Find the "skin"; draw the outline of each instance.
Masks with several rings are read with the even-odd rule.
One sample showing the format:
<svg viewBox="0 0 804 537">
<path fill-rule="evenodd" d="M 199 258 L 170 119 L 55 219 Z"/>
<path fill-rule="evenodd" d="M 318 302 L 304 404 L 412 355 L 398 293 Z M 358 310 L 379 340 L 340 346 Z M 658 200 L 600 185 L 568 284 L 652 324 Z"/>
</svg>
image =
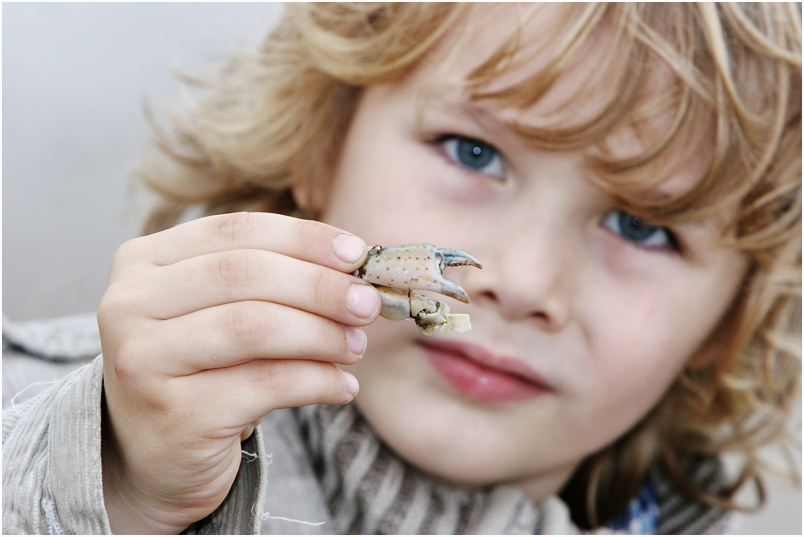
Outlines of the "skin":
<svg viewBox="0 0 804 537">
<path fill-rule="evenodd" d="M 243 213 L 205 218 L 123 244 L 114 257 L 109 284 L 97 313 L 104 356 L 104 409 L 102 429 L 102 460 L 105 503 L 113 533 L 177 533 L 212 512 L 225 498 L 240 466 L 241 440 L 247 438 L 264 415 L 275 409 L 318 403 L 339 404 L 351 401 L 358 388 L 355 379 L 334 364 L 350 365 L 361 358 L 367 341 L 360 327 L 375 319 L 379 311 L 379 296 L 372 286 L 348 274 L 358 267 L 368 251 L 361 240 L 324 224 L 276 215 Z"/>
<path fill-rule="evenodd" d="M 717 246 L 718 227 L 710 223 L 673 228 L 684 248 L 638 244 L 622 235 L 611 216 L 615 202 L 585 179 L 581 152 L 548 154 L 531 149 L 504 125 L 513 116 L 532 123 L 542 122 L 552 99 L 526 112 L 470 106 L 456 87 L 482 55 L 470 46 L 447 62 L 433 61 L 398 83 L 367 88 L 358 106 L 320 223 L 267 214 L 243 214 L 208 217 L 126 243 L 115 256 L 108 287 L 98 312 L 104 355 L 104 417 L 102 435 L 104 496 L 113 532 L 176 533 L 212 512 L 228 493 L 240 463 L 240 440 L 248 437 L 261 418 L 274 409 L 317 403 L 337 404 L 351 401 L 357 386 L 337 365 L 346 366 L 361 383 L 356 403 L 387 443 L 404 458 L 438 479 L 471 486 L 502 482 L 520 485 L 536 502 L 559 489 L 582 459 L 626 432 L 657 403 L 687 362 L 708 355 L 710 337 L 734 297 L 745 272 L 745 259 Z M 372 288 L 349 274 L 363 262 L 367 248 L 355 235 L 369 244 L 430 243 L 467 252 L 480 260 L 484 270 L 451 268 L 445 274 L 462 285 L 472 300 L 468 306 L 449 301 L 453 311 L 472 315 L 471 332 L 450 336 L 529 365 L 551 388 L 537 399 L 487 404 L 453 390 L 425 360 L 422 337 L 411 321 L 377 320 L 379 298 Z M 456 136 L 480 139 L 496 147 L 504 158 L 481 170 L 469 169 L 454 154 Z M 471 45 L 487 51 L 511 23 L 504 17 L 489 21 Z M 687 187 L 696 176 L 701 163 L 689 158 L 689 167 L 662 183 L 666 193 Z M 632 133 L 624 131 L 611 138 L 611 148 L 627 154 L 639 145 Z M 421 124 L 417 121 L 421 95 L 438 90 L 442 107 L 426 106 Z M 568 74 L 562 86 L 582 83 Z"/>
<path fill-rule="evenodd" d="M 439 479 L 468 486 L 505 482 L 521 485 L 536 502 L 558 491 L 585 457 L 616 440 L 648 413 L 689 361 L 704 362 L 713 349 L 709 339 L 730 305 L 747 271 L 743 256 L 717 246 L 720 233 L 715 222 L 681 226 L 671 230 L 683 246 L 679 251 L 661 242 L 663 230 L 643 242 L 624 236 L 612 218 L 615 202 L 584 178 L 582 151 L 551 154 L 531 149 L 504 124 L 514 116 L 527 124 L 544 124 L 553 99 L 583 83 L 582 69 L 565 77 L 556 93 L 527 113 L 468 103 L 460 91 L 453 91 L 501 31 L 495 24 L 511 24 L 505 19 L 488 23 L 487 32 L 478 36 L 479 51 L 469 47 L 448 66 L 434 61 L 403 82 L 367 89 L 349 134 L 324 221 L 355 232 L 371 244 L 387 245 L 425 241 L 470 253 L 483 263 L 483 270 L 447 269 L 446 275 L 464 287 L 472 302 L 466 306 L 450 301 L 453 311 L 471 314 L 471 332 L 447 336 L 523 362 L 549 383 L 550 392 L 529 401 L 484 403 L 456 391 L 439 376 L 427 360 L 421 346 L 429 341 L 409 323 L 403 326 L 381 319 L 366 329 L 371 343 L 366 358 L 351 369 L 362 383 L 357 405 L 386 442 L 405 459 Z M 500 151 L 502 167 L 493 162 L 480 171 L 469 167 L 454 153 L 454 143 L 442 141 L 445 134 L 483 140 Z M 697 154 L 663 183 L 657 197 L 688 188 L 702 170 L 705 154 Z M 642 149 L 633 132 L 625 130 L 613 134 L 608 145 L 617 154 L 627 155 Z M 435 89 L 440 102 L 424 106 L 421 124 L 416 121 L 422 97 Z"/>
</svg>

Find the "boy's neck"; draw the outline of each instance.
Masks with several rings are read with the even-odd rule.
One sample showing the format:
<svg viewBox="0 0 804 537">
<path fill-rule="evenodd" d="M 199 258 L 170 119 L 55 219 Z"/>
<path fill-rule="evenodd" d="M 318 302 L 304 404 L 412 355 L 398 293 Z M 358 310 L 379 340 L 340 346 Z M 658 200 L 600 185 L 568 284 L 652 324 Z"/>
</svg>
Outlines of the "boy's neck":
<svg viewBox="0 0 804 537">
<path fill-rule="evenodd" d="M 550 496 L 554 495 L 558 495 L 560 491 L 570 479 L 577 468 L 577 464 L 564 467 L 561 467 L 554 470 L 550 473 L 526 478 L 521 480 L 512 482 L 511 484 L 522 488 L 526 495 L 537 505 Z"/>
</svg>

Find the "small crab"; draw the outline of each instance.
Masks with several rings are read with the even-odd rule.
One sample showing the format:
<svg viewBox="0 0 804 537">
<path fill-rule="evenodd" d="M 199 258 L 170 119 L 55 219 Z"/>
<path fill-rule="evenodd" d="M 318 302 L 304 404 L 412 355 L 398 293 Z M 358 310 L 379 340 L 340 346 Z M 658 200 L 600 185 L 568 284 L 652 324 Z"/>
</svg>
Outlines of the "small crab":
<svg viewBox="0 0 804 537">
<path fill-rule="evenodd" d="M 472 328 L 467 314 L 451 314 L 449 306 L 442 302 L 433 300 L 413 289 L 428 290 L 468 303 L 469 299 L 465 291 L 456 283 L 443 277 L 441 273 L 445 267 L 467 265 L 483 268 L 475 258 L 461 251 L 449 249 L 440 249 L 430 244 L 423 243 L 384 247 L 377 245 L 370 249 L 366 261 L 354 274 L 374 285 L 380 293 L 382 300 L 381 316 L 392 320 L 413 319 L 421 332 L 426 335 L 431 335 L 435 328 L 440 328 L 444 336 L 449 329 L 463 332 Z"/>
</svg>

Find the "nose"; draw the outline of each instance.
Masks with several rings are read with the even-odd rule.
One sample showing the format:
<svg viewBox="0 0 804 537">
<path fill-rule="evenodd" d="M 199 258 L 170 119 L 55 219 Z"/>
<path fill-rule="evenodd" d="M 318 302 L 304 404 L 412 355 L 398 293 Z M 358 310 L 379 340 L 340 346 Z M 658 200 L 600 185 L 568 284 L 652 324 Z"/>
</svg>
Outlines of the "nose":
<svg viewBox="0 0 804 537">
<path fill-rule="evenodd" d="M 542 329 L 551 332 L 559 331 L 570 321 L 572 314 L 572 281 L 578 269 L 573 264 L 574 257 L 570 237 L 546 222 L 536 223 L 531 217 L 532 228 L 522 230 L 521 221 L 516 231 L 501 235 L 496 233 L 485 236 L 484 247 L 479 245 L 472 250 L 484 266 L 482 270 L 462 272 L 461 283 L 473 304 L 496 309 L 499 315 L 509 321 L 530 320 Z"/>
</svg>

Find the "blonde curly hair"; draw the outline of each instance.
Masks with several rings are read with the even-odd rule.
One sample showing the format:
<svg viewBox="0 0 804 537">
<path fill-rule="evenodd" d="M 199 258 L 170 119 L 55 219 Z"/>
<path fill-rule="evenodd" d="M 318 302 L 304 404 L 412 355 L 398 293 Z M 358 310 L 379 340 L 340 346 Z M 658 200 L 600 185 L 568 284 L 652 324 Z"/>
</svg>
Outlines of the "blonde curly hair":
<svg viewBox="0 0 804 537">
<path fill-rule="evenodd" d="M 797 4 L 566 4 L 551 33 L 531 36 L 521 30 L 538 8 L 521 13 L 521 24 L 464 81 L 469 97 L 505 107 L 527 108 L 538 102 L 579 58 L 590 51 L 589 40 L 594 38 L 600 66 L 564 106 L 605 84 L 613 90 L 602 108 L 572 124 L 534 126 L 511 124 L 533 146 L 556 151 L 594 146 L 600 149 L 590 158 L 591 180 L 608 190 L 631 212 L 663 225 L 733 213 L 722 241 L 749 257 L 751 269 L 718 333 L 720 355 L 708 367 L 689 367 L 647 417 L 611 446 L 590 457 L 573 478 L 574 515 L 592 527 L 617 513 L 656 463 L 690 496 L 713 504 L 734 507 L 734 493 L 749 480 L 758 484 L 762 502 L 760 447 L 784 441 L 801 385 L 801 13 Z M 496 7 L 473 4 L 406 3 L 289 4 L 278 25 L 255 52 L 238 55 L 202 86 L 205 97 L 187 115 L 173 115 L 168 132 L 155 128 L 158 151 L 144 160 L 135 174 L 161 196 L 146 223 L 145 233 L 174 225 L 190 207 L 199 207 L 205 215 L 240 210 L 266 211 L 316 218 L 324 202 L 345 134 L 364 87 L 398 80 L 422 64 L 435 49 L 471 34 L 472 12 Z M 683 461 L 690 454 L 716 454 L 725 452 L 741 454 L 739 475 L 731 487 L 715 491 L 700 489 L 690 478 Z M 706 171 L 693 187 L 668 200 L 645 196 L 692 147 L 712 147 Z M 627 124 L 640 134 L 646 148 L 641 154 L 615 158 L 606 151 L 606 135 Z M 549 42 L 553 58 L 545 67 L 506 87 L 489 88 L 505 74 L 518 73 Z M 659 111 L 672 118 L 666 129 L 658 132 L 652 119 Z M 649 82 L 660 71 L 669 75 L 658 90 Z"/>
</svg>

